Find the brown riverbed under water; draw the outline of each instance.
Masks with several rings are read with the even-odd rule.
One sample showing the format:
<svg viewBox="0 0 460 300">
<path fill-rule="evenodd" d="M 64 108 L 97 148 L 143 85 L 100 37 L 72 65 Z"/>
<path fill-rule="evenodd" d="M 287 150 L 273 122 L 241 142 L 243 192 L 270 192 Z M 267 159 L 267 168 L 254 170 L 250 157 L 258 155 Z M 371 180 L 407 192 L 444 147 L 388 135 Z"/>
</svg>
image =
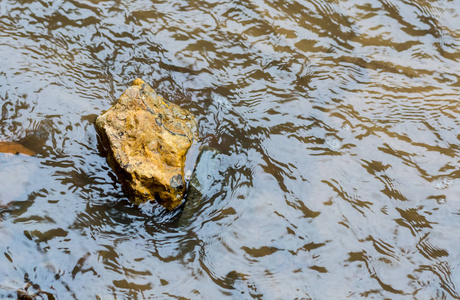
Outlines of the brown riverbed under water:
<svg viewBox="0 0 460 300">
<path fill-rule="evenodd" d="M 16 298 L 16 289 L 25 288 L 28 281 L 40 286 L 44 299 L 292 299 L 430 299 L 458 299 L 460 292 L 460 51 L 460 1 L 431 1 L 385 0 L 357 1 L 146 1 L 7 1 L 0 1 L 0 141 L 18 141 L 36 156 L 0 154 L 0 298 Z M 143 78 L 165 98 L 191 111 L 197 117 L 202 143 L 222 151 L 215 182 L 199 202 L 187 203 L 183 211 L 168 213 L 152 203 L 137 207 L 130 204 L 101 152 L 94 127 L 95 117 L 110 106 L 137 76 Z"/>
</svg>

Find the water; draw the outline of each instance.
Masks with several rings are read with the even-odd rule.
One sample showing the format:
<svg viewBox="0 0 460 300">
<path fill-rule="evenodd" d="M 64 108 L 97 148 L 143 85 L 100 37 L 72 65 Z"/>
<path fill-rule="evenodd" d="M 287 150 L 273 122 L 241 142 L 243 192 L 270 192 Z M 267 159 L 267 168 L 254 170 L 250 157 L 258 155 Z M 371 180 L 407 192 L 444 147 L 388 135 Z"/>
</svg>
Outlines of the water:
<svg viewBox="0 0 460 300">
<path fill-rule="evenodd" d="M 34 156 L 0 154 L 0 298 L 15 298 L 17 288 L 25 288 L 28 281 L 41 287 L 43 299 L 362 299 L 450 299 L 460 297 L 460 205 L 459 196 L 460 64 L 460 1 L 383 1 L 231 1 L 7 1 L 0 1 L 0 140 L 18 141 L 38 154 Z M 150 84 L 164 97 L 196 114 L 203 143 L 221 151 L 219 177 L 198 203 L 188 203 L 183 212 L 169 214 L 152 204 L 136 208 L 127 201 L 99 146 L 93 123 L 98 114 L 107 109 L 138 76 Z"/>
</svg>

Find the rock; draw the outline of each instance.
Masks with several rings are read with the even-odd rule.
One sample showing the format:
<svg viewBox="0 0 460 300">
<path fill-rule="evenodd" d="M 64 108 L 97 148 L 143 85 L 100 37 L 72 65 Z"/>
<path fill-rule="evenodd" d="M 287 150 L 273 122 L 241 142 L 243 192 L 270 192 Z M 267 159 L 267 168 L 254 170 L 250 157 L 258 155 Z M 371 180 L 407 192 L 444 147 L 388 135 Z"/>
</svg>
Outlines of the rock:
<svg viewBox="0 0 460 300">
<path fill-rule="evenodd" d="M 123 189 L 133 203 L 138 204 L 151 200 L 155 200 L 171 211 L 182 202 L 186 187 L 184 179 L 184 168 L 186 155 L 193 142 L 198 139 L 197 126 L 196 120 L 191 113 L 165 100 L 156 94 L 150 86 L 140 79 L 136 79 L 131 86 L 124 92 L 115 105 L 96 119 L 96 128 L 100 135 L 103 143 L 108 149 L 108 162 L 118 175 L 122 183 Z"/>
<path fill-rule="evenodd" d="M 35 155 L 35 152 L 29 149 L 18 143 L 14 142 L 0 141 L 0 152 L 3 153 L 22 154 L 26 155 L 31 156 Z"/>
</svg>

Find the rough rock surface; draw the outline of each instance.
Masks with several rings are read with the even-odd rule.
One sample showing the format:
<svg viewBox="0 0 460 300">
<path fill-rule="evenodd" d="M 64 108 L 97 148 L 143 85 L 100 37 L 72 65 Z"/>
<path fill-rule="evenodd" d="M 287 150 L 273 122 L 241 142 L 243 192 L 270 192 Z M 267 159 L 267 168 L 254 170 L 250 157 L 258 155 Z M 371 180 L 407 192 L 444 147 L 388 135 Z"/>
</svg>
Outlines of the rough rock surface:
<svg viewBox="0 0 460 300">
<path fill-rule="evenodd" d="M 176 105 L 168 102 L 156 94 L 150 86 L 140 79 L 136 79 L 131 87 L 125 91 L 114 106 L 97 118 L 96 127 L 102 139 L 103 144 L 108 146 L 108 162 L 118 175 L 125 191 L 132 202 L 139 204 L 151 200 L 155 200 L 171 211 L 182 202 L 186 187 L 184 180 L 184 169 L 186 154 L 193 142 L 198 138 L 196 121 L 192 114 Z"/>
</svg>

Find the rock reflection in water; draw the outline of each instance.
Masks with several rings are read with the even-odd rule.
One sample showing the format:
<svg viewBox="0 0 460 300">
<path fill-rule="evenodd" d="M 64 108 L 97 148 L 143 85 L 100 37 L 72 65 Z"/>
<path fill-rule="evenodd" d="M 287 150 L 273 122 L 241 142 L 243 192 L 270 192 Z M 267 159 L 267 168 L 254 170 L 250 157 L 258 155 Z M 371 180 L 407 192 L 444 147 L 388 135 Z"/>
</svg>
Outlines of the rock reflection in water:
<svg viewBox="0 0 460 300">
<path fill-rule="evenodd" d="M 176 298 L 203 299 L 342 299 L 346 298 L 433 299 L 459 298 L 459 289 L 459 159 L 459 64 L 460 4 L 455 1 L 295 1 L 275 2 L 256 0 L 240 2 L 218 1 L 40 1 L 4 1 L 0 3 L 0 141 L 17 141 L 36 156 L 0 154 L 0 298 L 13 298 L 31 282 L 57 299 L 153 299 Z M 168 100 L 192 112 L 197 118 L 203 144 L 218 150 L 221 158 L 201 200 L 170 214 L 151 202 L 136 208 L 125 198 L 115 174 L 108 167 L 93 126 L 97 114 L 112 105 L 130 82 L 140 76 Z"/>
</svg>

